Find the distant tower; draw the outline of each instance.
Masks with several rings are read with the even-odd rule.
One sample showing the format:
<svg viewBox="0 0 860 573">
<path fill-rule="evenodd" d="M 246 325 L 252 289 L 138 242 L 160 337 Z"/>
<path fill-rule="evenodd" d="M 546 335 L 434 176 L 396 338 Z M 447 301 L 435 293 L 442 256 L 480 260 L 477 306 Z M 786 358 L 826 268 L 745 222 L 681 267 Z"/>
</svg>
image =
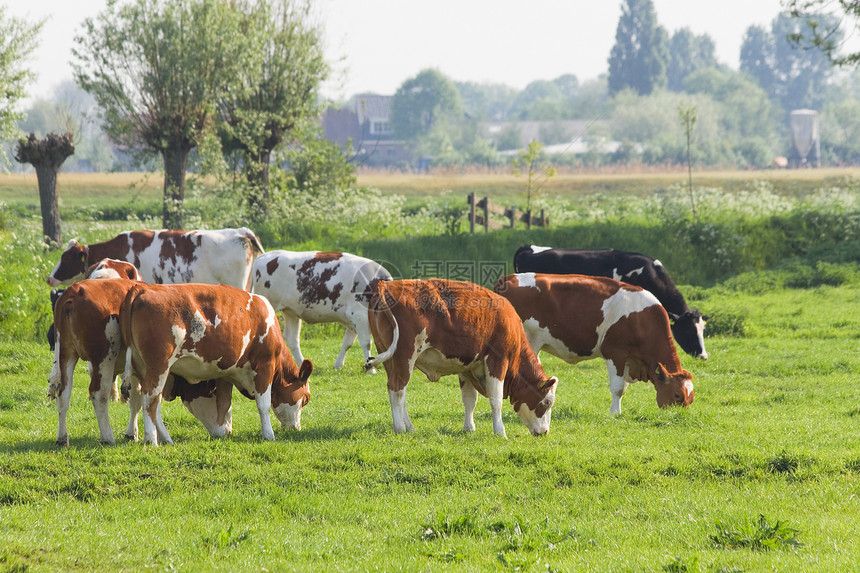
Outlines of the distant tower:
<svg viewBox="0 0 860 573">
<path fill-rule="evenodd" d="M 820 167 L 819 115 L 817 111 L 804 109 L 790 111 L 789 119 L 792 149 L 789 158 L 789 167 L 809 166 Z"/>
</svg>

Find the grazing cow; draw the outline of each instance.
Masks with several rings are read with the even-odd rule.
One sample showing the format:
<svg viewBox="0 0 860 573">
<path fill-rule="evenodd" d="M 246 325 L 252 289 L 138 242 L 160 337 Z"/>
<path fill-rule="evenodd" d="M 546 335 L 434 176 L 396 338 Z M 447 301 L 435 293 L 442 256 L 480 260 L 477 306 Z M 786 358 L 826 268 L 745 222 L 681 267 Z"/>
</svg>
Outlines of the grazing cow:
<svg viewBox="0 0 860 573">
<path fill-rule="evenodd" d="M 180 376 L 192 384 L 201 380 L 222 379 L 232 382 L 245 395 L 255 400 L 260 417 L 263 438 L 269 440 L 275 439 L 268 412 L 271 406 L 283 427 L 300 428 L 301 409 L 310 399 L 308 380 L 313 365 L 306 359 L 298 368 L 282 338 L 275 311 L 265 298 L 230 286 L 194 284 L 158 285 L 135 283 L 123 302 L 120 311 L 120 329 L 127 348 L 125 378 L 135 374 L 140 383 L 144 413 L 144 442 L 157 445 L 156 429 L 170 443 L 169 434 L 157 414 L 161 397 L 170 374 Z"/>
<path fill-rule="evenodd" d="M 395 433 L 415 430 L 406 408 L 405 390 L 414 368 L 421 370 L 432 382 L 448 374 L 458 374 L 465 411 L 464 430 L 470 432 L 475 430 L 473 414 L 479 392 L 490 399 L 494 434 L 506 436 L 500 409 L 504 398 L 509 398 L 516 412 L 534 435 L 545 434 L 549 429 L 557 378 L 547 378 L 535 354 L 529 346 L 518 315 L 505 299 L 480 286 L 468 282 L 432 279 L 418 280 L 379 281 L 368 312 L 371 331 L 380 354 L 367 361 L 367 367 L 384 365 L 388 378 L 388 389 Z"/>
<path fill-rule="evenodd" d="M 95 411 L 102 443 L 113 444 L 114 438 L 108 416 L 108 404 L 116 395 L 115 377 L 122 373 L 125 360 L 125 352 L 118 321 L 120 307 L 127 293 L 135 283 L 129 280 L 86 280 L 72 285 L 57 299 L 54 312 L 56 344 L 51 347 L 55 354 L 54 363 L 49 379 L 48 396 L 57 400 L 58 420 L 57 445 L 68 445 L 69 439 L 66 422 L 72 388 L 74 370 L 79 358 L 89 362 L 90 381 L 89 392 Z M 223 387 L 213 381 L 192 390 L 184 379 L 169 380 L 165 394 L 170 400 L 179 395 L 185 407 L 202 422 L 211 435 L 219 436 L 231 432 L 230 391 L 232 387 L 227 384 L 225 397 Z M 138 392 L 133 391 L 129 393 L 130 419 L 125 438 L 137 440 L 137 416 L 141 406 L 141 398 Z"/>
<path fill-rule="evenodd" d="M 682 368 L 673 342 L 667 314 L 654 295 L 644 289 L 608 278 L 577 275 L 562 275 L 523 273 L 501 277 L 493 289 L 509 300 L 522 320 L 529 343 L 536 353 L 543 349 L 569 363 L 600 357 L 606 359 L 612 396 L 611 413 L 620 414 L 620 402 L 629 383 L 648 380 L 654 384 L 658 406 L 662 407 L 672 404 L 690 405 L 694 398 L 692 375 Z"/>
<path fill-rule="evenodd" d="M 366 362 L 370 356 L 372 343 L 367 314 L 368 303 L 378 281 L 391 281 L 391 274 L 378 263 L 362 257 L 346 253 L 310 251 L 300 252 L 277 250 L 261 254 L 254 263 L 252 277 L 252 292 L 265 296 L 277 311 L 281 311 L 284 321 L 283 336 L 295 359 L 300 362 L 303 358 L 299 343 L 299 338 L 302 320 L 309 323 L 336 322 L 346 327 L 341 350 L 333 366 L 337 370 L 343 366 L 347 351 L 357 337 Z"/>
<path fill-rule="evenodd" d="M 69 242 L 58 263 L 46 281 L 52 287 L 73 282 L 84 275 L 88 267 L 105 258 L 110 258 L 129 262 L 138 269 L 143 280 L 149 283 L 168 284 L 192 282 L 214 284 L 225 284 L 248 290 L 252 263 L 255 257 L 264 251 L 257 237 L 247 228 L 233 229 L 185 231 L 149 231 L 145 230 L 124 232 L 109 241 L 82 246 L 74 238 Z"/>
<path fill-rule="evenodd" d="M 703 333 L 707 319 L 699 310 L 689 308 L 683 296 L 667 273 L 660 261 L 638 253 L 606 249 L 591 250 L 559 249 L 526 245 L 518 249 L 514 256 L 514 272 L 519 273 L 531 272 L 554 274 L 576 274 L 611 278 L 644 288 L 655 295 L 672 320 L 671 328 L 675 339 L 684 351 L 696 358 L 707 359 L 708 355 L 705 350 Z"/>
<path fill-rule="evenodd" d="M 136 267 L 129 262 L 106 258 L 90 266 L 84 278 L 87 279 L 126 278 L 130 280 L 137 281 L 143 280 Z"/>
</svg>

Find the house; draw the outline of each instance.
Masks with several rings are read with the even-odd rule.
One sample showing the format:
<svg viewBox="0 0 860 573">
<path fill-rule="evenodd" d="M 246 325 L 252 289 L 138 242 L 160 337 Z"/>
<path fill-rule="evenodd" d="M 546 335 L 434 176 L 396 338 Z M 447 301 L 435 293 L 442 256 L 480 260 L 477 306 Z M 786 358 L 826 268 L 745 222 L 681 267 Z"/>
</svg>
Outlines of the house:
<svg viewBox="0 0 860 573">
<path fill-rule="evenodd" d="M 327 140 L 337 143 L 358 165 L 369 166 L 404 166 L 409 162 L 410 156 L 404 142 L 393 139 L 389 121 L 390 105 L 393 97 L 373 94 L 359 94 L 352 98 L 342 108 L 328 107 L 323 114 L 322 123 L 324 136 Z"/>
</svg>

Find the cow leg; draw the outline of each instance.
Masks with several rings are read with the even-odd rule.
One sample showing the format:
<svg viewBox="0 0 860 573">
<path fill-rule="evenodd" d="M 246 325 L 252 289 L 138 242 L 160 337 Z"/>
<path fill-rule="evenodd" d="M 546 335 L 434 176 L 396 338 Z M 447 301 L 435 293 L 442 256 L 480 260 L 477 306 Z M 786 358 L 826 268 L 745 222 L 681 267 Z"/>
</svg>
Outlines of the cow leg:
<svg viewBox="0 0 860 573">
<path fill-rule="evenodd" d="M 365 365 L 372 354 L 372 336 L 366 318 L 366 314 L 365 312 L 364 321 L 355 323 L 355 330 L 364 358 Z M 367 369 L 367 373 L 371 374 L 376 373 L 376 368 Z"/>
<path fill-rule="evenodd" d="M 70 403 L 70 398 L 73 382 L 74 370 L 79 357 L 75 354 L 65 355 L 62 350 L 59 329 L 56 333 L 54 364 L 49 378 L 48 397 L 56 399 L 58 415 L 58 426 L 56 442 L 58 446 L 68 446 L 69 440 L 67 429 L 67 413 Z"/>
<path fill-rule="evenodd" d="M 358 334 L 351 328 L 347 327 L 344 335 L 341 349 L 334 365 L 334 369 L 338 370 L 343 367 L 345 361 L 345 357 L 348 350 L 355 341 Z M 365 357 L 365 359 L 370 356 L 369 355 Z"/>
<path fill-rule="evenodd" d="M 396 391 L 389 389 L 389 398 L 392 414 L 394 429 L 394 433 L 414 432 L 414 426 L 408 415 L 405 391 L 405 387 Z"/>
<path fill-rule="evenodd" d="M 115 386 L 115 377 L 114 370 L 116 357 L 104 359 L 97 369 L 92 369 L 89 393 L 94 409 L 100 433 L 100 443 L 113 445 L 115 441 L 109 418 L 109 404 L 112 399 Z"/>
<path fill-rule="evenodd" d="M 70 404 L 70 399 L 73 383 L 73 375 L 76 361 L 67 363 L 65 370 L 66 383 L 62 387 L 62 391 L 57 395 L 58 425 L 57 438 L 56 443 L 60 446 L 69 446 L 69 437 L 67 429 L 67 414 Z"/>
<path fill-rule="evenodd" d="M 503 388 L 503 382 L 491 375 L 487 374 L 485 381 L 485 389 L 490 403 L 494 434 L 499 435 L 506 438 L 506 434 L 502 418 Z"/>
<path fill-rule="evenodd" d="M 159 434 L 166 443 L 173 443 L 161 417 L 161 395 L 170 371 L 165 369 L 162 375 L 158 377 L 157 382 L 152 390 L 148 391 L 142 391 L 142 406 L 144 413 L 144 443 L 158 446 L 158 436 Z M 146 380 L 141 380 L 141 388 L 152 387 L 152 384 L 147 384 Z"/>
<path fill-rule="evenodd" d="M 129 421 L 125 435 L 126 440 L 133 441 L 138 441 L 138 416 L 141 410 L 142 404 L 142 399 L 138 380 L 132 376 L 132 381 L 124 381 L 124 385 L 128 385 Z"/>
<path fill-rule="evenodd" d="M 620 403 L 629 384 L 624 378 L 623 371 L 619 373 L 617 366 L 612 360 L 606 360 L 608 370 L 612 399 L 610 413 L 614 415 L 620 414 Z"/>
<path fill-rule="evenodd" d="M 460 383 L 462 400 L 464 407 L 464 432 L 475 432 L 475 425 L 473 417 L 478 398 L 478 392 L 474 385 L 461 375 L 459 378 Z"/>
<path fill-rule="evenodd" d="M 284 322 L 283 333 L 283 337 L 293 357 L 297 364 L 301 364 L 304 359 L 300 349 L 299 340 L 301 328 L 301 319 L 292 314 L 282 313 Z"/>
<path fill-rule="evenodd" d="M 271 407 L 271 385 L 269 385 L 264 393 L 257 392 L 255 396 L 255 400 L 257 407 L 261 422 L 262 436 L 265 440 L 273 441 L 275 437 L 271 422 L 269 411 Z"/>
</svg>

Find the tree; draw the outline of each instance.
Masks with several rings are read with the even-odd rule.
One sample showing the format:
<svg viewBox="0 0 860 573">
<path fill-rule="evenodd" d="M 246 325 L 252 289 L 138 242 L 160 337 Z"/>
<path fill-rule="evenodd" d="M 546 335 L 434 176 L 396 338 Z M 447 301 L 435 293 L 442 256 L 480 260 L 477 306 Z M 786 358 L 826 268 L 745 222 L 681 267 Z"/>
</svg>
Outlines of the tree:
<svg viewBox="0 0 860 573">
<path fill-rule="evenodd" d="M 15 156 L 16 162 L 32 164 L 36 171 L 39 189 L 43 228 L 43 234 L 49 243 L 59 244 L 61 240 L 61 235 L 56 183 L 59 170 L 66 158 L 74 153 L 73 137 L 71 133 L 60 135 L 49 133 L 45 138 L 40 140 L 36 138 L 35 134 L 30 133 L 28 137 L 19 139 L 16 149 Z"/>
<path fill-rule="evenodd" d="M 666 85 L 666 67 L 668 59 L 667 33 L 658 23 L 652 0 L 625 0 L 622 4 L 622 13 L 616 31 L 616 41 L 610 52 L 609 63 L 609 92 L 613 95 L 625 89 L 632 89 L 641 95 L 647 95 Z"/>
<path fill-rule="evenodd" d="M 670 50 L 670 58 L 667 70 L 667 88 L 678 93 L 683 90 L 684 80 L 692 73 L 697 70 L 710 67 L 717 67 L 718 65 L 715 55 L 715 44 L 712 38 L 706 34 L 697 36 L 692 33 L 689 28 L 683 28 L 672 34 Z"/>
<path fill-rule="evenodd" d="M 544 80 L 536 80 L 528 84 L 517 96 L 511 107 L 511 115 L 523 120 L 528 119 L 543 120 L 556 118 L 563 101 L 563 94 L 558 84 L 552 81 Z"/>
<path fill-rule="evenodd" d="M 698 118 L 696 106 L 682 101 L 678 104 L 678 111 L 680 122 L 686 138 L 686 157 L 688 169 L 688 190 L 694 219 L 697 219 L 697 215 L 692 186 L 692 170 L 691 147 L 692 135 Z"/>
<path fill-rule="evenodd" d="M 246 15 L 244 30 L 258 52 L 258 59 L 253 66 L 244 66 L 239 72 L 243 89 L 229 92 L 220 101 L 220 114 L 223 121 L 222 139 L 226 150 L 239 149 L 244 156 L 246 173 L 250 183 L 262 193 L 263 207 L 268 199 L 269 165 L 272 152 L 277 146 L 292 136 L 298 125 L 316 113 L 319 88 L 329 72 L 324 57 L 321 30 L 310 22 L 310 4 L 301 0 L 251 0 L 240 7 Z"/>
<path fill-rule="evenodd" d="M 44 21 L 31 24 L 24 20 L 6 16 L 6 6 L 0 6 L 0 141 L 10 140 L 18 133 L 15 124 L 23 115 L 18 108 L 19 102 L 26 96 L 25 89 L 34 77 L 34 73 L 23 65 L 36 47 L 38 34 L 41 30 Z M 0 146 L 0 166 L 5 166 L 8 162 L 4 149 Z"/>
<path fill-rule="evenodd" d="M 860 60 L 860 51 L 840 53 L 844 45 L 844 39 L 850 37 L 860 23 L 860 3 L 851 0 L 784 0 L 783 4 L 787 12 L 791 17 L 804 21 L 804 26 L 793 32 L 789 37 L 789 41 L 797 45 L 807 43 L 820 49 L 831 63 L 838 66 L 849 67 L 856 66 Z"/>
<path fill-rule="evenodd" d="M 772 21 L 770 33 L 758 27 L 750 27 L 745 34 L 741 50 L 741 70 L 748 73 L 758 81 L 759 85 L 779 102 L 785 111 L 808 107 L 817 108 L 821 106 L 832 70 L 832 66 L 826 55 L 819 49 L 811 45 L 801 46 L 792 40 L 803 23 L 800 19 L 781 14 Z"/>
<path fill-rule="evenodd" d="M 392 130 L 396 137 L 407 140 L 415 140 L 429 133 L 437 124 L 459 120 L 462 116 L 462 103 L 459 92 L 453 82 L 436 69 L 425 69 L 415 77 L 405 81 L 396 92 L 391 101 L 390 121 Z"/>
<path fill-rule="evenodd" d="M 517 92 L 514 88 L 501 84 L 487 84 L 471 82 L 454 82 L 459 92 L 465 113 L 472 117 L 487 121 L 504 121 L 508 116 L 512 103 L 517 98 Z"/>
<path fill-rule="evenodd" d="M 541 152 L 543 145 L 534 139 L 529 144 L 526 150 L 519 151 L 517 156 L 512 161 L 514 175 L 519 176 L 524 170 L 527 175 L 527 181 L 526 194 L 527 198 L 526 209 L 527 214 L 530 216 L 531 212 L 531 202 L 532 196 L 537 197 L 546 181 L 555 176 L 557 172 L 556 168 L 552 166 L 547 162 L 543 161 Z"/>
<path fill-rule="evenodd" d="M 254 63 L 249 61 L 248 37 L 241 31 L 239 13 L 222 0 L 133 0 L 121 5 L 111 1 L 97 17 L 85 19 L 83 33 L 76 37 L 73 67 L 76 81 L 95 98 L 101 110 L 103 127 L 112 139 L 132 152 L 160 154 L 164 170 L 163 224 L 167 228 L 181 228 L 183 223 L 183 207 L 188 157 L 192 150 L 198 147 L 212 127 L 216 103 L 229 92 L 244 89 L 237 81 L 243 68 Z"/>
</svg>

